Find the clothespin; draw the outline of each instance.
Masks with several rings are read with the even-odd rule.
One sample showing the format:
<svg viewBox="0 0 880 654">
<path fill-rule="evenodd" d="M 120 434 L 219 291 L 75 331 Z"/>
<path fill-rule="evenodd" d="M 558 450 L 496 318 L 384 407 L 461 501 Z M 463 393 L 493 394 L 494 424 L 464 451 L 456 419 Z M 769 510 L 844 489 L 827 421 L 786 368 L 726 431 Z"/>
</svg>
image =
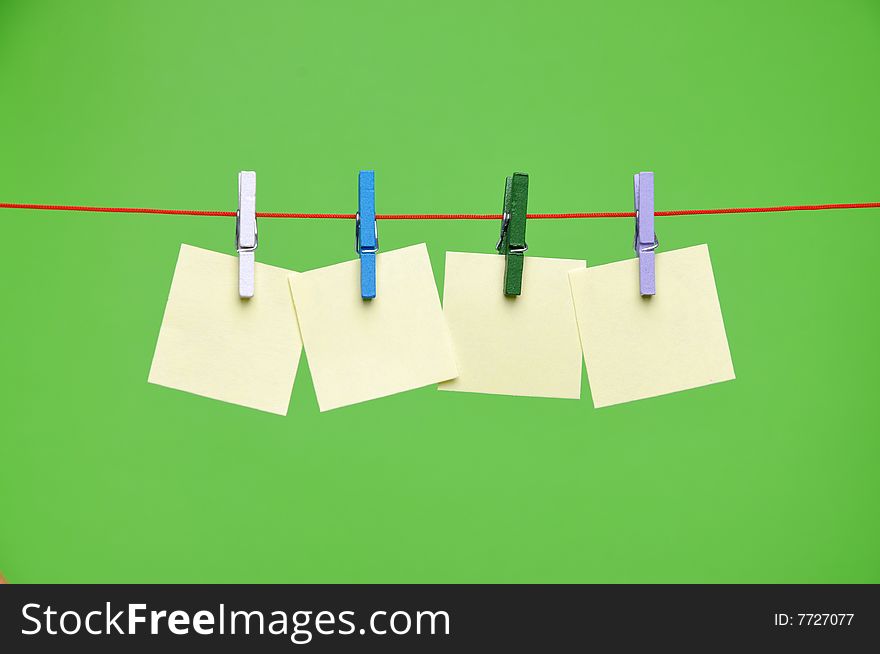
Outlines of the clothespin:
<svg viewBox="0 0 880 654">
<path fill-rule="evenodd" d="M 641 172 L 634 175 L 635 234 L 634 243 L 634 250 L 638 253 L 639 265 L 640 295 L 645 296 L 655 295 L 655 251 L 659 244 L 655 234 L 654 219 L 654 181 L 653 172 Z"/>
<path fill-rule="evenodd" d="M 236 216 L 236 247 L 239 258 L 239 294 L 241 298 L 251 298 L 254 294 L 254 285 L 255 251 L 258 244 L 255 203 L 256 185 L 256 173 L 252 171 L 240 171 L 238 178 L 238 210 Z"/>
<path fill-rule="evenodd" d="M 360 171 L 359 176 L 358 199 L 358 212 L 356 218 L 356 251 L 360 257 L 361 269 L 361 295 L 364 300 L 376 298 L 376 255 L 378 251 L 378 237 L 375 213 L 375 198 L 374 171 L 369 171 Z"/>
<path fill-rule="evenodd" d="M 528 175 L 524 173 L 515 173 L 506 179 L 503 207 L 503 215 L 500 236 L 496 247 L 497 253 L 505 255 L 505 267 L 503 291 L 506 296 L 517 296 L 522 294 L 522 279 L 524 263 L 524 254 L 528 248 L 525 238 L 527 213 L 528 185 Z"/>
</svg>

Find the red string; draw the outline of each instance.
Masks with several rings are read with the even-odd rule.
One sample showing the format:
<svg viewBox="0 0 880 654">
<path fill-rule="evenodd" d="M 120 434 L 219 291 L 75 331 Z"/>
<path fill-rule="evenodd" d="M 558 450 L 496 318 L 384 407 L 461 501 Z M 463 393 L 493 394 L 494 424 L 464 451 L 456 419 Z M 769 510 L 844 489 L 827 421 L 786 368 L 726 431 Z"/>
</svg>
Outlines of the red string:
<svg viewBox="0 0 880 654">
<path fill-rule="evenodd" d="M 95 206 L 0 203 L 0 209 L 24 209 L 33 210 L 144 214 L 226 217 L 234 217 L 237 213 L 233 211 L 188 210 L 118 207 L 99 207 Z M 676 216 L 811 211 L 838 209 L 880 208 L 880 202 L 858 203 L 796 205 L 761 207 L 698 209 L 655 211 L 655 216 Z M 501 214 L 377 214 L 376 218 L 382 220 L 501 220 Z M 631 218 L 635 216 L 634 212 L 588 212 L 586 213 L 542 213 L 528 214 L 528 219 L 578 219 L 601 218 Z M 354 219 L 355 214 L 300 213 L 278 212 L 257 212 L 257 217 L 265 218 L 316 219 Z"/>
</svg>

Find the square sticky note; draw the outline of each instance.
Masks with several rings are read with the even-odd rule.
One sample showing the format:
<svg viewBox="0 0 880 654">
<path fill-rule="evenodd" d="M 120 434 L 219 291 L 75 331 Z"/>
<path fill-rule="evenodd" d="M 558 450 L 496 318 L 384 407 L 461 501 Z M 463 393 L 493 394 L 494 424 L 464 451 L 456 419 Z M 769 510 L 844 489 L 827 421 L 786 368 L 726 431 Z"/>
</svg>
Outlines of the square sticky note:
<svg viewBox="0 0 880 654">
<path fill-rule="evenodd" d="M 581 383 L 581 349 L 568 275 L 570 271 L 586 267 L 583 260 L 525 257 L 521 296 L 507 297 L 503 292 L 505 257 L 495 254 L 447 252 L 442 308 L 452 336 L 460 376 L 439 385 L 440 390 L 579 399 Z"/>
<path fill-rule="evenodd" d="M 633 259 L 572 272 L 569 276 L 594 406 L 602 407 L 725 381 L 735 378 L 707 245 L 700 245 L 678 250 L 658 253 L 656 257 L 656 296 L 640 297 L 638 259 Z"/>
<path fill-rule="evenodd" d="M 239 297 L 237 257 L 182 244 L 180 251 L 149 375 L 149 382 L 240 405 L 286 416 L 302 347 L 294 309 L 287 285 L 287 278 L 291 271 L 259 263 L 255 264 L 255 297 L 244 300 Z"/>
<path fill-rule="evenodd" d="M 456 376 L 457 370 L 448 329 L 444 319 L 425 243 L 377 255 L 377 296 L 371 300 L 362 300 L 360 293 L 360 262 L 355 260 L 289 276 L 289 281 L 320 410 L 324 411 L 436 383 Z"/>
</svg>

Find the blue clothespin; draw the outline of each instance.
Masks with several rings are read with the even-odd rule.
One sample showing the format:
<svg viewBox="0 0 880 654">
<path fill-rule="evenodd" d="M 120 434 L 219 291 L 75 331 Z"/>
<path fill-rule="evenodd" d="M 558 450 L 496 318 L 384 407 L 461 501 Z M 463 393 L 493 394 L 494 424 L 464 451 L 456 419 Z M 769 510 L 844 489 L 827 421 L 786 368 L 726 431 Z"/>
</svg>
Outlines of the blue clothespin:
<svg viewBox="0 0 880 654">
<path fill-rule="evenodd" d="M 654 219 L 654 183 L 653 172 L 641 172 L 634 175 L 635 234 L 634 243 L 634 250 L 638 253 L 639 265 L 640 295 L 645 296 L 651 296 L 656 294 L 655 275 L 655 251 L 659 244 L 655 234 Z"/>
<path fill-rule="evenodd" d="M 364 300 L 376 298 L 376 255 L 378 251 L 378 237 L 375 213 L 375 198 L 374 171 L 359 171 L 358 204 L 358 212 L 356 218 L 356 251 L 360 257 L 361 267 L 361 295 Z"/>
</svg>

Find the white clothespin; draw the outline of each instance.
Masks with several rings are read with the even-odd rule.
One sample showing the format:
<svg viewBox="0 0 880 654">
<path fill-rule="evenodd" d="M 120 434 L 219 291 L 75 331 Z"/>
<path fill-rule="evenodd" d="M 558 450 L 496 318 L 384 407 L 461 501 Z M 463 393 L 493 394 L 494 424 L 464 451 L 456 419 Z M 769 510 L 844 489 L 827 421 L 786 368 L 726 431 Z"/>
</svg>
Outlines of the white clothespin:
<svg viewBox="0 0 880 654">
<path fill-rule="evenodd" d="M 240 171 L 238 178 L 238 209 L 236 219 L 236 247 L 239 257 L 239 293 L 241 298 L 251 298 L 254 294 L 254 285 L 255 251 L 258 246 L 255 202 L 256 188 L 256 173 L 252 171 Z"/>
</svg>

